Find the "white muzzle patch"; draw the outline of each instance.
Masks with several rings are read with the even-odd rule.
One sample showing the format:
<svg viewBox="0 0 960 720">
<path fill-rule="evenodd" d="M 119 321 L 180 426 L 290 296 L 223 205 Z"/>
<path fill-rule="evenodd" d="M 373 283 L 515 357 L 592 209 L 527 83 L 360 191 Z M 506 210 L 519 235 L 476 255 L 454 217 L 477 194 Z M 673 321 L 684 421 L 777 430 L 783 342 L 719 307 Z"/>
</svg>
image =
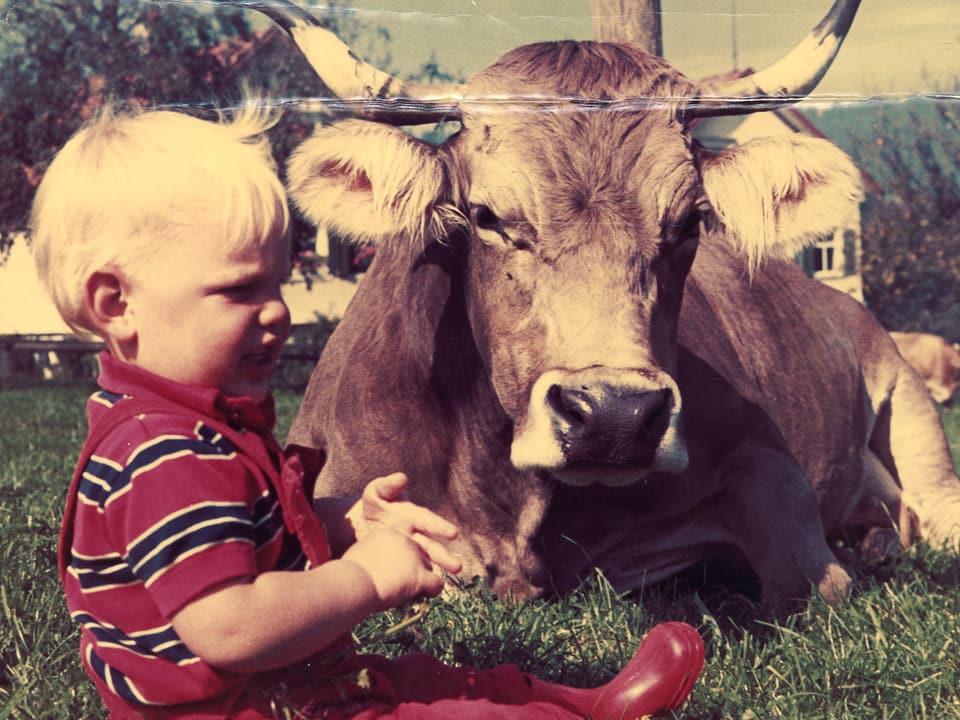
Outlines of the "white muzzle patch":
<svg viewBox="0 0 960 720">
<path fill-rule="evenodd" d="M 678 474 L 686 470 L 689 460 L 687 449 L 679 430 L 681 407 L 679 390 L 674 380 L 665 373 L 659 372 L 654 375 L 637 371 L 617 368 L 592 368 L 584 371 L 551 370 L 538 377 L 531 391 L 527 415 L 517 426 L 511 448 L 511 462 L 517 469 L 548 472 L 558 480 L 570 485 L 583 486 L 597 483 L 609 486 L 624 486 L 638 482 L 652 472 Z M 556 386 L 580 384 L 584 387 L 597 382 L 614 383 L 618 390 L 625 389 L 631 392 L 652 392 L 669 390 L 672 398 L 668 421 L 647 465 L 623 466 L 613 465 L 601 458 L 594 467 L 582 459 L 569 467 L 568 440 L 561 429 L 555 411 L 548 399 L 549 390 Z"/>
</svg>

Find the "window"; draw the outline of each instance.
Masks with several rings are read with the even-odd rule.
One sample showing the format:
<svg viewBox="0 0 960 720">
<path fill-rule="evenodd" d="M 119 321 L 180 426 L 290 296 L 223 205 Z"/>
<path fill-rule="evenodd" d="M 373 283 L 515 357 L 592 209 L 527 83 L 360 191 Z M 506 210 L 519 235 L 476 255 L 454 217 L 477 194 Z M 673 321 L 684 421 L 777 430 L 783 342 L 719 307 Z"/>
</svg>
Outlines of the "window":
<svg viewBox="0 0 960 720">
<path fill-rule="evenodd" d="M 837 229 L 832 236 L 819 240 L 811 249 L 811 264 L 812 276 L 816 278 L 833 277 L 841 277 L 845 271 L 844 249 L 845 237 L 843 229 Z"/>
</svg>

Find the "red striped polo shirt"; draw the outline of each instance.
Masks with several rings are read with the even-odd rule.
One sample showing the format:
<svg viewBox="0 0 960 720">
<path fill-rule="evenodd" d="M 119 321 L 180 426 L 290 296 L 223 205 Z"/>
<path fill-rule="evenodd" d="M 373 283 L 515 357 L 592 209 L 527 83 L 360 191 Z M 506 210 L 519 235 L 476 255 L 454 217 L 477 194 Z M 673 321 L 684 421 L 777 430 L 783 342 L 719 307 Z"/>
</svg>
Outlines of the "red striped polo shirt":
<svg viewBox="0 0 960 720">
<path fill-rule="evenodd" d="M 272 398 L 260 404 L 241 398 L 226 398 L 215 389 L 179 385 L 103 354 L 101 358 L 100 390 L 89 397 L 87 409 L 91 437 L 107 415 L 121 410 L 128 398 L 156 398 L 173 404 L 173 410 L 127 416 L 92 450 L 79 478 L 72 514 L 72 542 L 61 550 L 66 567 L 64 583 L 69 611 L 81 628 L 81 661 L 116 717 L 150 716 L 165 706 L 189 702 L 192 717 L 226 717 L 249 679 L 247 675 L 226 672 L 207 665 L 186 646 L 175 632 L 169 618 L 191 601 L 219 585 L 267 571 L 305 569 L 309 564 L 295 535 L 286 529 L 274 481 L 253 458 L 268 454 L 277 468 L 283 460 L 270 435 L 274 420 Z M 243 430 L 229 439 L 215 428 L 220 424 Z"/>
</svg>

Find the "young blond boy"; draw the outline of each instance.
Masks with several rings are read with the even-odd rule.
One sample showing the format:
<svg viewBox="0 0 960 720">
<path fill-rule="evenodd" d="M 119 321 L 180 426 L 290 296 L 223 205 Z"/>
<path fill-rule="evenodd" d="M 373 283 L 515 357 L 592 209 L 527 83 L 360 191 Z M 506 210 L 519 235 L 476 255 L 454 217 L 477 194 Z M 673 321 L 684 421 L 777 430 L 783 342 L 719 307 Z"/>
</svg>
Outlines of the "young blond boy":
<svg viewBox="0 0 960 720">
<path fill-rule="evenodd" d="M 61 537 L 60 568 L 69 610 L 81 628 L 81 660 L 114 718 L 271 718 L 281 700 L 309 717 L 505 718 L 633 717 L 676 708 L 686 699 L 703 663 L 703 647 L 697 631 L 680 623 L 661 624 L 650 633 L 625 671 L 604 688 L 584 691 L 545 683 L 506 666 L 484 671 L 448 667 L 423 654 L 394 660 L 355 654 L 349 639 L 351 626 L 371 614 L 441 590 L 444 582 L 436 570 L 458 573 L 461 563 L 443 544 L 458 532 L 450 522 L 402 498 L 407 479 L 400 473 L 372 480 L 358 501 L 317 500 L 315 515 L 303 487 L 312 456 L 280 449 L 271 434 L 274 418 L 269 376 L 291 326 L 280 288 L 288 274 L 287 205 L 263 133 L 272 121 L 263 112 L 250 108 L 230 122 L 208 122 L 165 110 L 124 116 L 107 110 L 71 139 L 52 163 L 37 193 L 30 227 L 38 270 L 64 319 L 77 333 L 104 339 L 99 390 L 88 401 L 89 432 L 71 489 Z"/>
</svg>

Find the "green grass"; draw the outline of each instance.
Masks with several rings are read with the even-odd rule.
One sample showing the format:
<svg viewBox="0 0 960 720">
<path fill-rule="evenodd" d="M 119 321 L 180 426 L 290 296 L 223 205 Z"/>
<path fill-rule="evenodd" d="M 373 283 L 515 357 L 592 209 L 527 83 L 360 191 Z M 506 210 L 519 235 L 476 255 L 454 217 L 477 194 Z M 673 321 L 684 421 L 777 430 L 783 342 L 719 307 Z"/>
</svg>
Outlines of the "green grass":
<svg viewBox="0 0 960 720">
<path fill-rule="evenodd" d="M 955 467 L 960 467 L 960 403 L 957 408 L 951 409 L 941 409 L 941 419 L 947 436 Z"/>
<path fill-rule="evenodd" d="M 895 563 L 861 569 L 852 599 L 832 609 L 815 598 L 802 611 L 776 620 L 745 597 L 730 591 L 696 589 L 677 583 L 651 589 L 638 597 L 621 597 L 599 576 L 564 601 L 513 603 L 496 600 L 480 586 L 429 604 L 426 616 L 404 625 L 417 606 L 374 617 L 356 629 L 364 650 L 392 654 L 424 649 L 450 662 L 485 666 L 509 661 L 546 678 L 582 686 L 604 682 L 629 658 L 642 634 L 660 620 L 685 619 L 699 628 L 707 644 L 707 664 L 687 706 L 677 717 L 744 720 L 773 718 L 820 719 L 917 718 L 960 720 L 960 558 L 916 547 Z M 84 432 L 84 388 L 47 387 L 0 390 L 0 659 L 0 718 L 102 718 L 101 704 L 78 664 L 76 631 L 65 613 L 56 572 L 56 542 L 66 487 Z M 281 437 L 297 407 L 296 396 L 278 395 Z M 943 412 L 955 457 L 960 437 L 960 410 Z"/>
<path fill-rule="evenodd" d="M 102 716 L 100 700 L 78 664 L 77 633 L 65 610 L 57 573 L 56 546 L 65 495 L 73 470 L 73 465 L 85 435 L 84 401 L 88 391 L 72 387 L 29 390 L 3 390 L 0 396 L 0 574 L 0 718 L 94 718 Z"/>
</svg>

